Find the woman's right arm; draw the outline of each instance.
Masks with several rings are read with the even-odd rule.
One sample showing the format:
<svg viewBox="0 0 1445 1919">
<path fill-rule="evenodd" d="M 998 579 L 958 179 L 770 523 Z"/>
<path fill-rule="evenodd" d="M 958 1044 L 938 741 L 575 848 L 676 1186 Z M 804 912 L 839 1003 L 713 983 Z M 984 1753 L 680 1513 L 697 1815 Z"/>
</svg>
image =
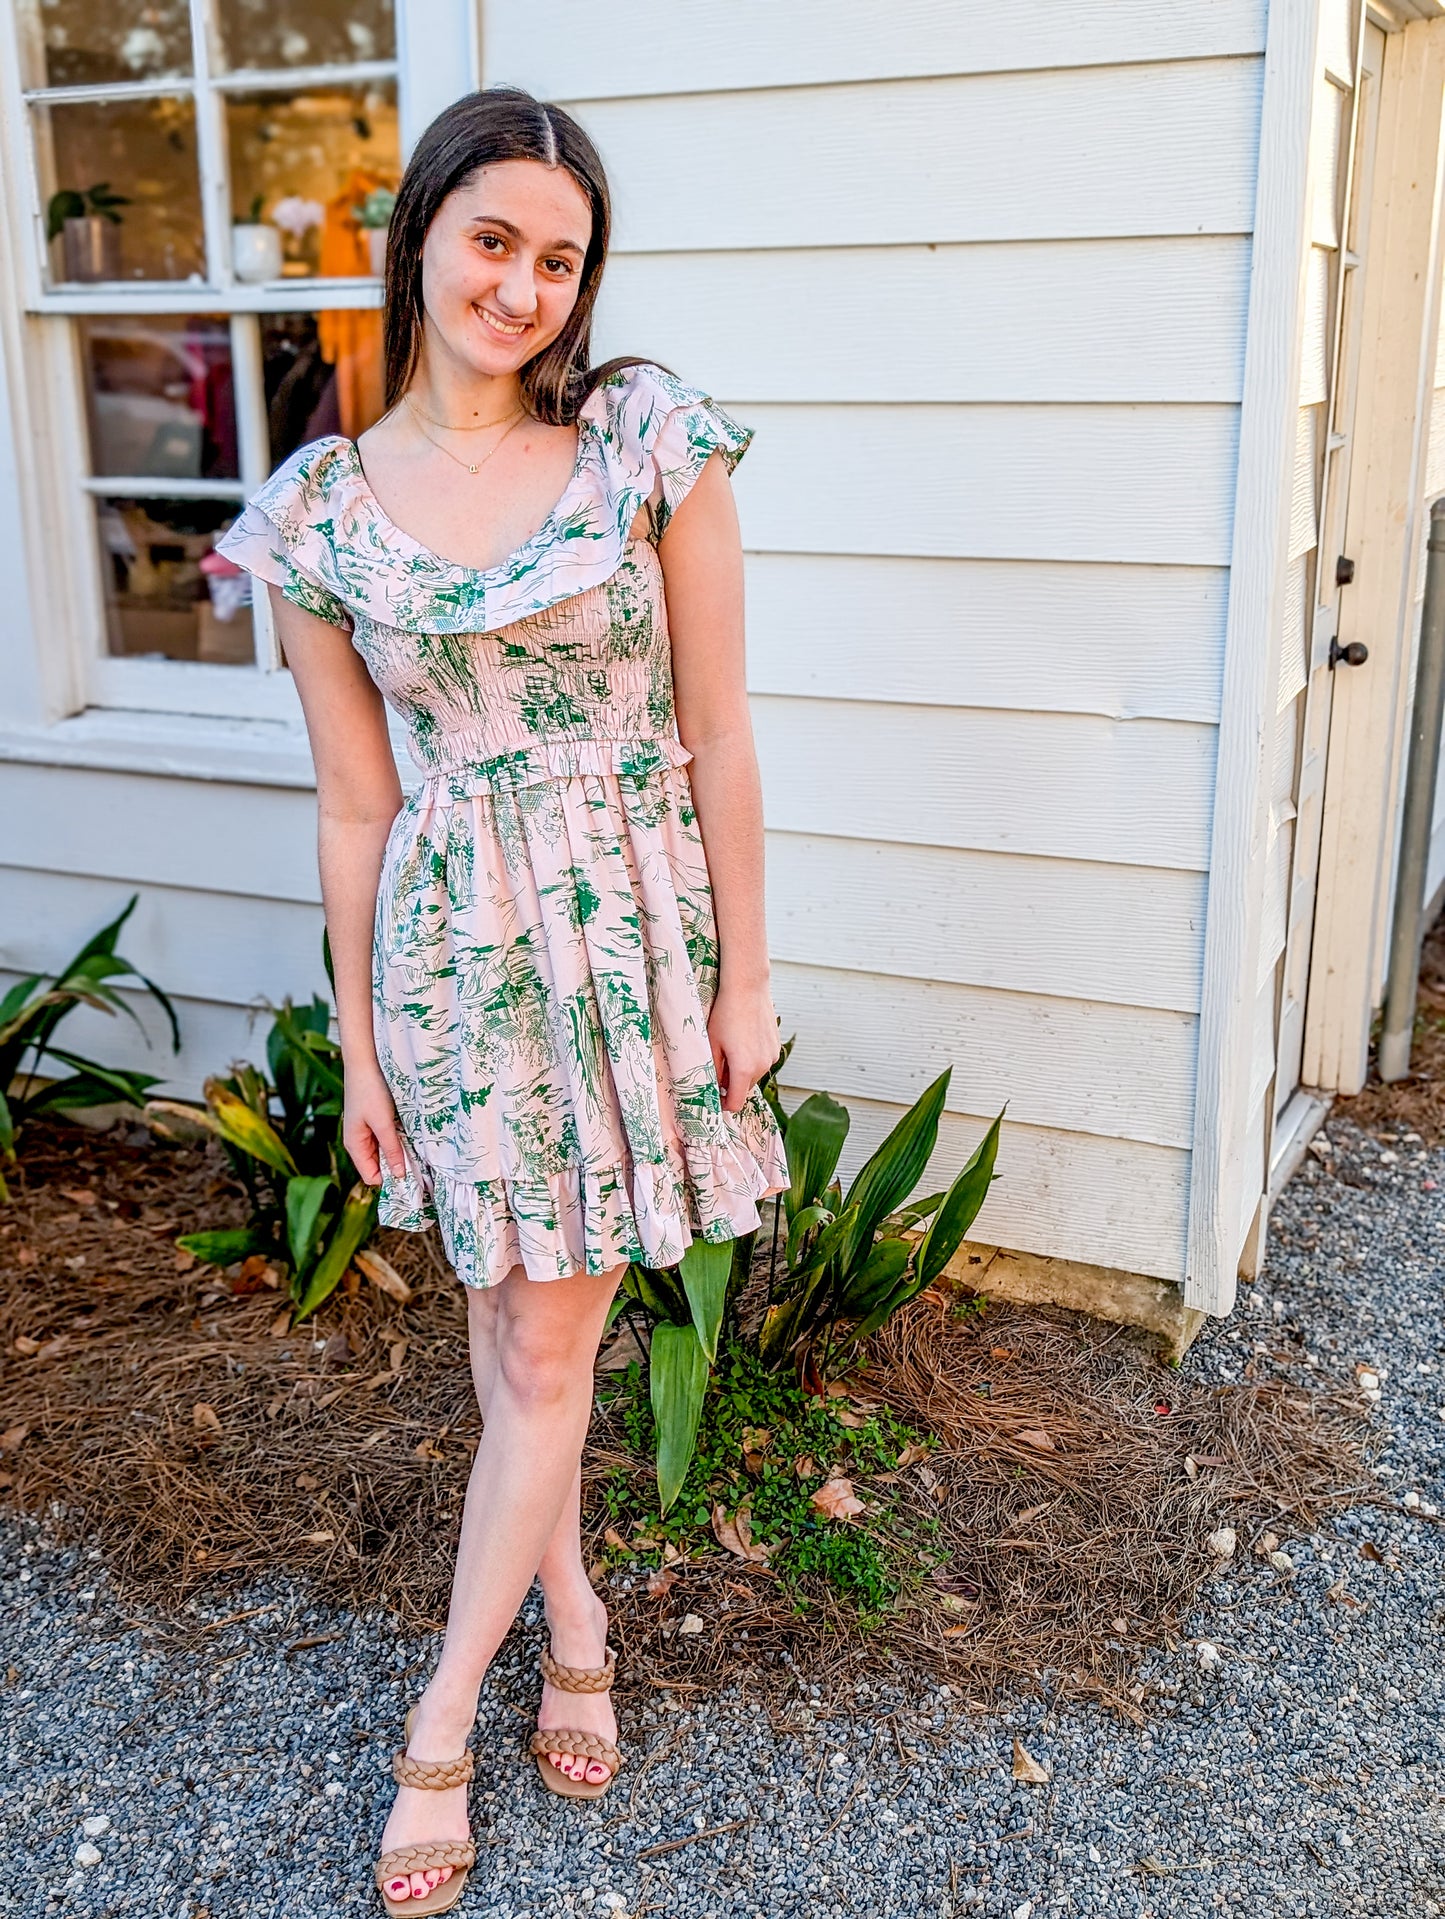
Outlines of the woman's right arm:
<svg viewBox="0 0 1445 1919">
<path fill-rule="evenodd" d="M 364 1182 L 380 1185 L 383 1165 L 398 1178 L 406 1171 L 392 1101 L 377 1061 L 372 1024 L 372 938 L 378 884 L 387 837 L 402 801 L 402 791 L 390 745 L 382 698 L 345 630 L 295 605 L 274 586 L 268 587 L 276 628 L 302 704 L 317 778 L 319 867 L 326 924 L 330 940 L 345 1079 L 343 1141 Z"/>
</svg>

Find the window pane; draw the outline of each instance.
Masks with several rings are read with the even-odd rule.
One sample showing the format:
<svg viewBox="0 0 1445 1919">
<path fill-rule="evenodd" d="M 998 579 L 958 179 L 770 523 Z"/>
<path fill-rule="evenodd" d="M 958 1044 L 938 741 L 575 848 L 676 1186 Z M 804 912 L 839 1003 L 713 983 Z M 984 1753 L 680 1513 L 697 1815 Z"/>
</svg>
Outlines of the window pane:
<svg viewBox="0 0 1445 1919">
<path fill-rule="evenodd" d="M 230 69 L 265 69 L 394 59 L 396 47 L 392 0 L 218 0 L 225 65 Z"/>
<path fill-rule="evenodd" d="M 221 530 L 238 515 L 238 501 L 114 498 L 97 500 L 97 524 L 106 601 L 108 652 L 113 656 L 195 660 L 218 664 L 254 664 L 253 624 L 249 605 L 242 600 L 235 569 L 219 559 L 216 573 L 207 573 L 201 565 Z"/>
<path fill-rule="evenodd" d="M 25 54 L 25 83 L 28 87 L 94 85 L 188 76 L 192 70 L 191 22 L 187 0 L 20 0 L 20 31 Z"/>
<path fill-rule="evenodd" d="M 282 229 L 283 276 L 366 275 L 372 270 L 367 233 L 356 222 L 356 209 L 377 187 L 396 188 L 401 171 L 394 83 L 369 87 L 229 96 L 227 102 L 234 221 L 251 225 L 260 217 Z M 233 250 L 238 273 L 251 277 L 239 244 Z M 256 272 L 256 278 L 274 277 L 274 268 Z"/>
<path fill-rule="evenodd" d="M 136 315 L 88 319 L 78 323 L 86 386 L 93 474 L 131 477 L 225 479 L 239 477 L 229 323 L 221 316 Z"/>
<path fill-rule="evenodd" d="M 298 447 L 326 433 L 355 439 L 384 411 L 381 315 L 376 309 L 261 315 L 264 372 L 272 464 L 277 466 Z"/>
<path fill-rule="evenodd" d="M 69 240 L 63 231 L 52 242 L 50 256 L 53 278 L 177 280 L 204 273 L 205 258 L 192 100 L 184 95 L 66 104 L 39 108 L 40 155 L 52 158 L 43 190 L 47 199 L 58 190 L 82 193 L 100 185 L 129 202 L 114 209 L 117 219 L 72 220 Z"/>
</svg>

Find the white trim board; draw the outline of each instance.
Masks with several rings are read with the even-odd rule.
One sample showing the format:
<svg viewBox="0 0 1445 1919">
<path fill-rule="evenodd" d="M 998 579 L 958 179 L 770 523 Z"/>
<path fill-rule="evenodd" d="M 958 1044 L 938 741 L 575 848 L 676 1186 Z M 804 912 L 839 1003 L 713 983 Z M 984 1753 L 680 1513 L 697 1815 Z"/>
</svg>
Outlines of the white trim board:
<svg viewBox="0 0 1445 1919">
<path fill-rule="evenodd" d="M 1285 596 L 1296 421 L 1308 279 L 1309 151 L 1320 22 L 1320 0 L 1273 0 L 1268 26 L 1244 382 L 1225 650 L 1224 687 L 1215 783 L 1185 1290 L 1185 1304 L 1222 1317 L 1235 1297 L 1246 1165 L 1254 996 L 1238 986 L 1257 977 L 1262 910 L 1256 871 L 1265 846 L 1267 791 L 1265 757 L 1276 700 Z"/>
</svg>

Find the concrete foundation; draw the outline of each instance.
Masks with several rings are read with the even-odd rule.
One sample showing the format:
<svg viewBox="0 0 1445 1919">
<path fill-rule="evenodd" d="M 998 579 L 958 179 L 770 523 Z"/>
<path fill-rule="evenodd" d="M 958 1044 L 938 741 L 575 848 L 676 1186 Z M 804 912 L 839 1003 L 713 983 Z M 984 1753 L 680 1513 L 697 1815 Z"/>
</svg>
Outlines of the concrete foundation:
<svg viewBox="0 0 1445 1919">
<path fill-rule="evenodd" d="M 969 1291 L 1028 1304 L 1051 1304 L 1079 1310 L 1113 1323 L 1135 1326 L 1159 1336 L 1170 1359 L 1181 1361 L 1207 1315 L 1185 1305 L 1180 1287 L 1154 1277 L 1057 1258 L 964 1242 L 946 1268 L 942 1280 Z"/>
</svg>

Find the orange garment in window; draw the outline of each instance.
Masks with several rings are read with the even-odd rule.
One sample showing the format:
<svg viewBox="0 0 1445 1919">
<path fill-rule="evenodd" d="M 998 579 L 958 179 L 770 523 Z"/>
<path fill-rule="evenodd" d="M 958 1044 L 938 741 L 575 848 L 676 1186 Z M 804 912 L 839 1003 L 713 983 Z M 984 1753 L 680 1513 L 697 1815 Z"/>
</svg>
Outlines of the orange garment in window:
<svg viewBox="0 0 1445 1919">
<path fill-rule="evenodd" d="M 381 315 L 376 309 L 335 309 L 318 314 L 318 343 L 323 358 L 335 368 L 337 404 L 342 435 L 354 440 L 385 410 Z M 395 190 L 396 179 L 356 167 L 341 190 L 326 206 L 320 241 L 319 275 L 333 277 L 364 277 L 370 274 L 369 242 L 355 218 L 355 209 L 375 189 Z"/>
</svg>

